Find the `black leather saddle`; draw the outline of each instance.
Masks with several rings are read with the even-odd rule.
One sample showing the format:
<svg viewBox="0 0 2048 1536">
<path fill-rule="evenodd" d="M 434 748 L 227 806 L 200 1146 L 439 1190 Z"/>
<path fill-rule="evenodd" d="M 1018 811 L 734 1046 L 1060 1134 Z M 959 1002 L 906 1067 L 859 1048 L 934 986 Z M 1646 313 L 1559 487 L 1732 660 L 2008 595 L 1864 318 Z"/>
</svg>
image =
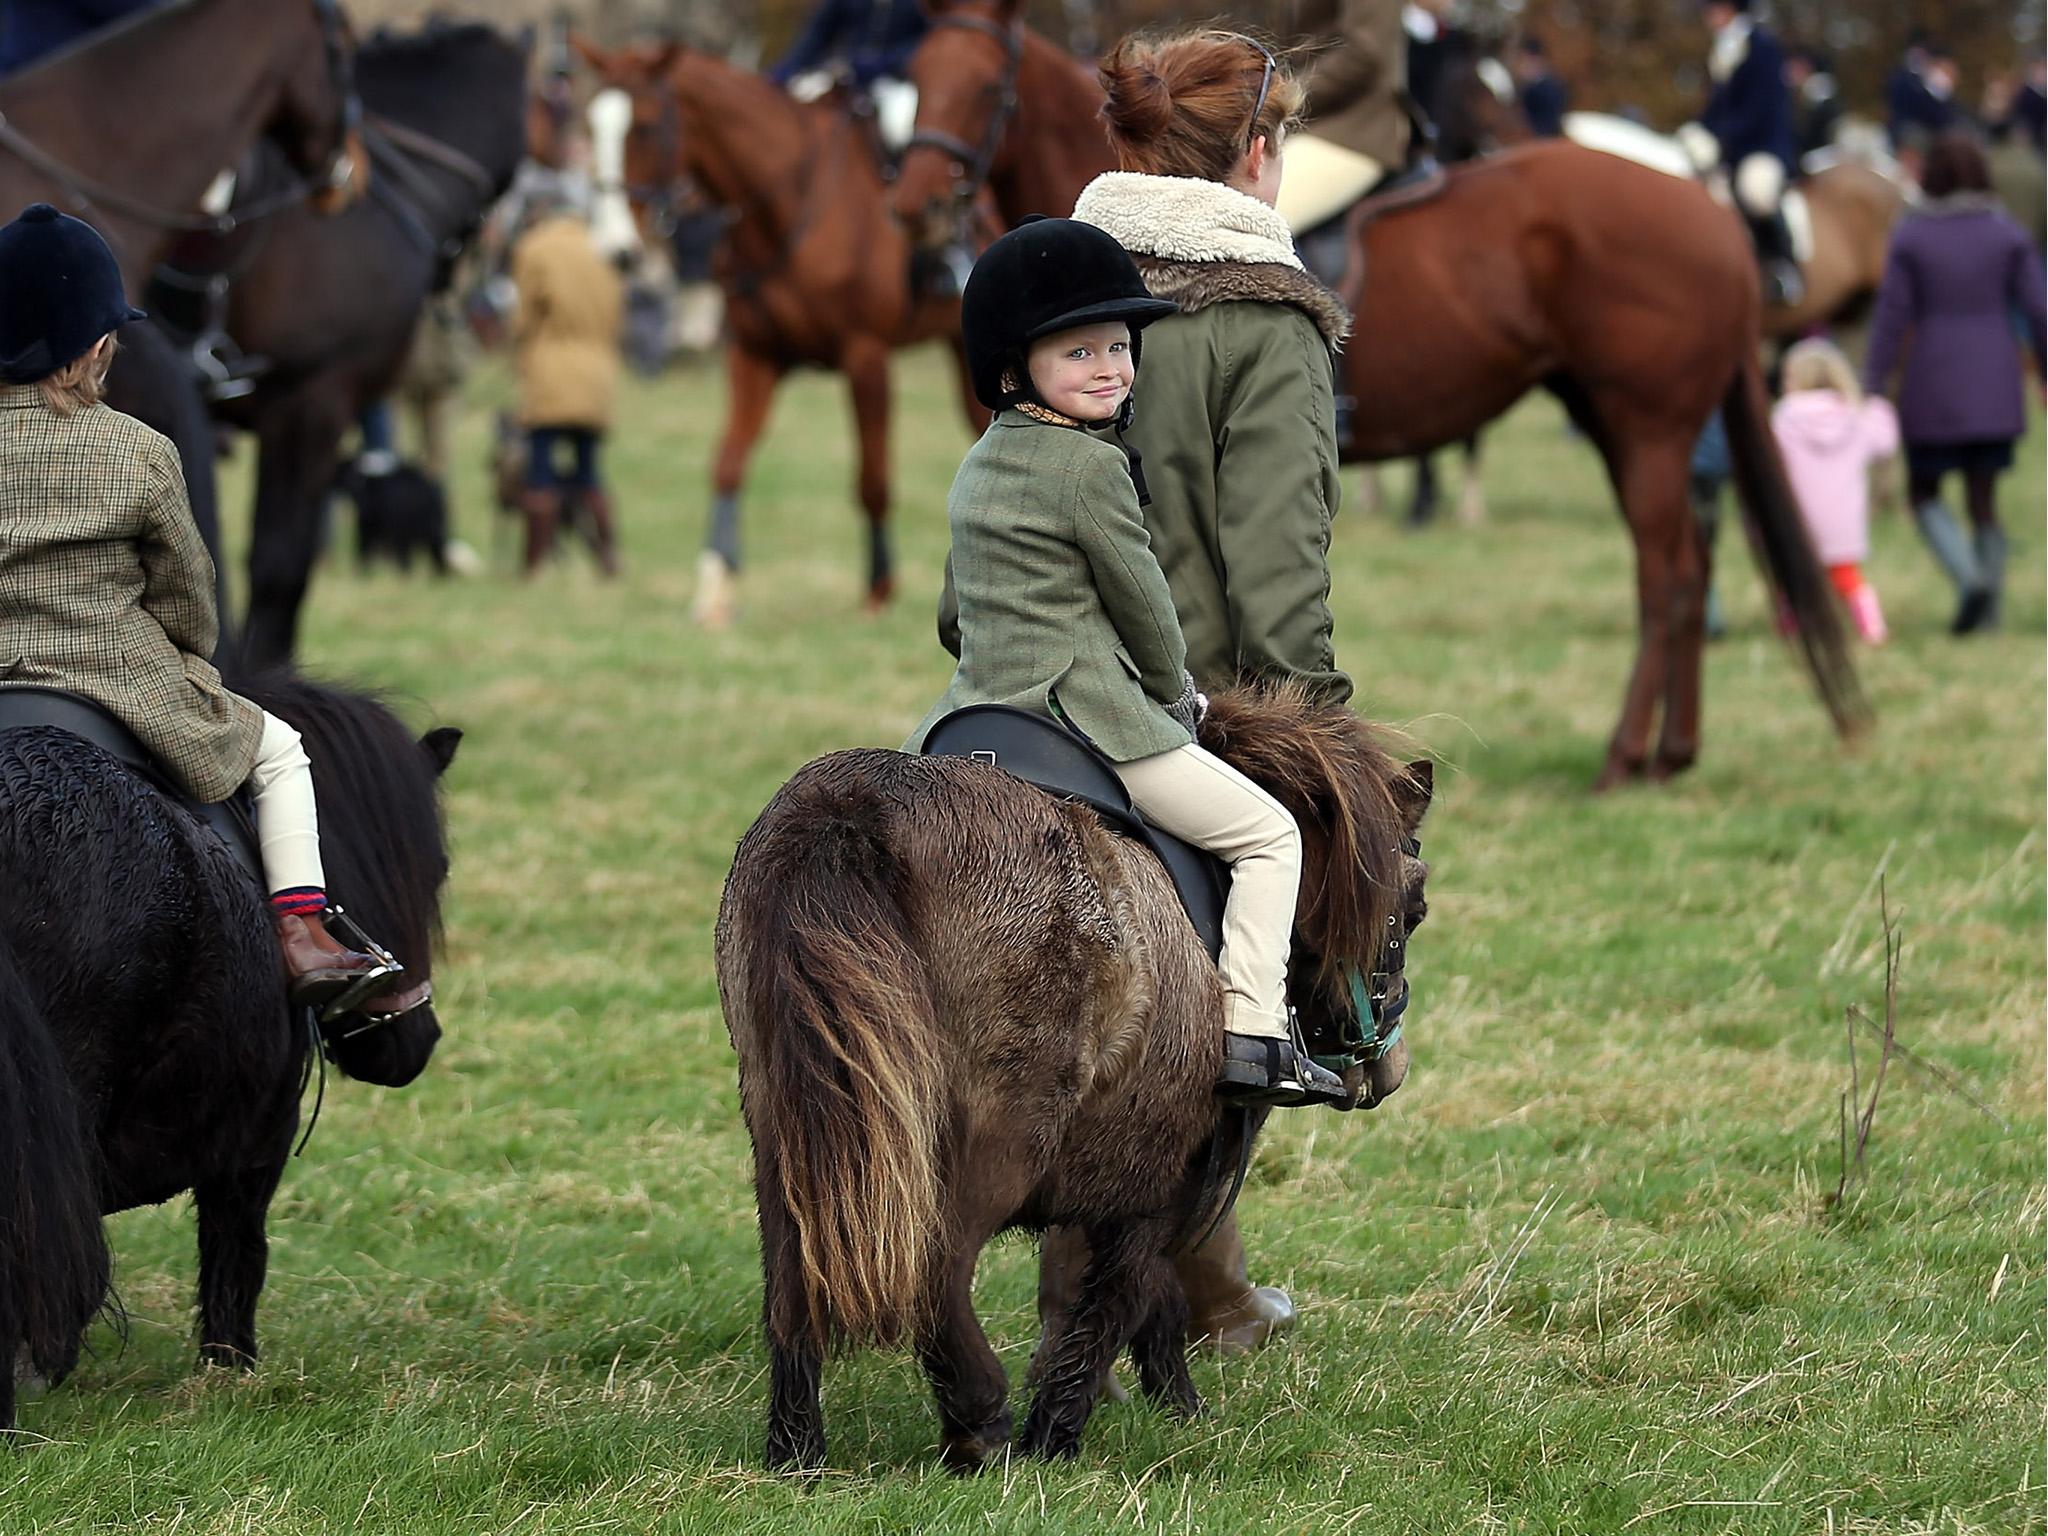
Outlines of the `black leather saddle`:
<svg viewBox="0 0 2048 1536">
<path fill-rule="evenodd" d="M 251 802 L 246 787 L 224 802 L 204 803 L 191 799 L 127 726 L 96 702 L 66 691 L 34 687 L 0 687 L 0 731 L 30 728 L 57 728 L 84 739 L 147 779 L 155 788 L 184 807 L 215 832 L 254 879 L 261 883 L 262 867 Z"/>
<path fill-rule="evenodd" d="M 1005 705 L 971 705 L 945 716 L 925 736 L 923 754 L 964 757 L 996 766 L 1060 798 L 1083 804 L 1096 812 L 1111 829 L 1149 847 L 1162 862 L 1195 929 L 1214 959 L 1221 951 L 1223 906 L 1229 887 L 1228 867 L 1223 861 L 1149 824 L 1136 810 L 1112 762 L 1090 744 L 1047 717 Z"/>
</svg>

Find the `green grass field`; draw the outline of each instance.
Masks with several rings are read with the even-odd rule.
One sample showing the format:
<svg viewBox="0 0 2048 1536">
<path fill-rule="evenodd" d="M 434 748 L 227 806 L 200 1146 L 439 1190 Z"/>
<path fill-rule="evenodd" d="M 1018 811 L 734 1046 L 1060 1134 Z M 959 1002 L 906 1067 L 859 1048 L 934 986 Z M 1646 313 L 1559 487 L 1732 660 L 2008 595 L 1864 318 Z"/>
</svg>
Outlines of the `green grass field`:
<svg viewBox="0 0 2048 1536">
<path fill-rule="evenodd" d="M 440 584 L 330 565 L 319 581 L 304 649 L 314 669 L 393 689 L 416 720 L 467 730 L 446 798 L 454 845 L 439 1057 L 409 1091 L 332 1084 L 318 1132 L 277 1199 L 259 1371 L 194 1374 L 191 1349 L 192 1219 L 186 1202 L 112 1222 L 131 1333 L 23 1409 L 24 1449 L 0 1461 L 0 1532 L 495 1533 L 786 1531 L 2036 1532 L 2043 1529 L 2044 616 L 2040 434 L 2006 490 L 2017 583 L 2002 636 L 1952 642 L 1945 586 L 1897 513 L 1879 522 L 1874 569 L 1897 639 L 1863 662 L 1880 729 L 1844 751 L 1771 627 L 1738 536 L 1722 540 L 1733 634 L 1710 652 L 1703 762 L 1677 785 L 1589 796 L 1634 642 L 1629 548 L 1590 453 L 1538 402 L 1488 438 L 1493 524 L 1407 534 L 1385 515 L 1343 514 L 1334 553 L 1338 648 L 1369 714 L 1404 726 L 1441 759 L 1428 841 L 1433 916 L 1416 940 L 1409 1085 L 1377 1114 L 1276 1116 L 1240 1208 L 1257 1278 L 1290 1288 L 1303 1320 L 1284 1347 L 1195 1373 L 1211 1411 L 1183 1425 L 1132 1402 L 1098 1413 L 1076 1466 L 1015 1465 L 966 1482 L 936 1470 L 934 1412 L 908 1357 L 860 1356 L 827 1372 L 832 1473 L 810 1486 L 768 1477 L 759 1459 L 765 1386 L 749 1156 L 713 979 L 710 930 L 732 846 L 785 776 L 827 749 L 899 740 L 948 675 L 932 633 L 947 483 L 967 440 L 934 356 L 898 370 L 901 602 L 880 621 L 858 615 L 848 426 L 834 381 L 805 376 L 781 400 L 751 486 L 745 615 L 730 634 L 700 634 L 686 613 L 723 388 L 708 370 L 633 387 L 611 450 L 629 574 L 610 588 L 579 558 L 523 587 L 504 575 Z M 1904 939 L 1898 1038 L 1943 1075 L 1895 1062 L 1876 1115 L 1865 1183 L 1834 1213 L 1847 1006 L 1883 1010 L 1880 873 Z M 986 1257 L 979 1304 L 1014 1379 L 1033 1341 L 1031 1246 L 1010 1240 Z M 493 369 L 474 388 L 457 496 L 467 537 L 494 544 L 481 476 L 484 412 L 507 388 Z"/>
</svg>

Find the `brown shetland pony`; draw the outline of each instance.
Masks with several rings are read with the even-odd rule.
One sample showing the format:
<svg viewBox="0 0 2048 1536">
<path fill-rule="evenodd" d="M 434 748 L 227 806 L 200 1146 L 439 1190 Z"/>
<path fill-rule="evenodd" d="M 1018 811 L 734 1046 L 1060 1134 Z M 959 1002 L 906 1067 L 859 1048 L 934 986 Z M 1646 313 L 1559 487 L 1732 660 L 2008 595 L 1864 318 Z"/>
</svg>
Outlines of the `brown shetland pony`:
<svg viewBox="0 0 2048 1536">
<path fill-rule="evenodd" d="M 818 1467 L 827 1453 L 818 1386 L 824 1355 L 840 1345 L 913 1343 L 937 1396 L 945 1464 L 966 1472 L 1003 1453 L 1012 1433 L 1005 1375 L 973 1311 L 971 1284 L 981 1248 L 1004 1229 L 1076 1225 L 1094 1254 L 1072 1305 L 1050 1320 L 1020 1449 L 1035 1456 L 1073 1456 L 1105 1372 L 1127 1342 L 1148 1396 L 1183 1414 L 1200 1407 L 1184 1361 L 1187 1304 L 1167 1257 L 1214 1221 L 1260 1117 L 1224 1108 L 1213 1093 L 1224 1033 L 1221 982 L 1155 857 L 1084 810 L 976 761 L 868 749 L 831 754 L 806 765 L 780 790 L 739 845 L 716 925 L 717 975 L 754 1148 L 771 1375 L 766 1457 L 775 1467 Z M 1304 831 L 1300 945 L 1332 962 L 1289 977 L 1307 1028 L 1345 1003 L 1337 964 L 1371 968 L 1386 936 L 1421 921 L 1426 866 L 1402 852 L 1430 798 L 1428 764 L 1401 767 L 1345 707 L 1309 704 L 1298 691 L 1236 689 L 1216 696 L 1201 739 L 1285 803 Z"/>
<path fill-rule="evenodd" d="M 858 496 L 868 524 L 868 608 L 884 605 L 894 591 L 889 537 L 889 355 L 898 346 L 958 335 L 958 301 L 913 296 L 909 279 L 912 248 L 888 212 L 881 169 L 867 136 L 836 101 L 800 105 L 773 83 L 700 51 L 672 44 L 608 53 L 576 38 L 574 47 L 607 84 L 627 92 L 634 107 L 623 158 L 628 193 L 642 218 L 658 213 L 687 181 L 734 216 L 719 259 L 730 333 L 728 418 L 713 472 L 714 510 L 699 569 L 698 617 L 714 627 L 730 621 L 732 576 L 738 565 L 738 500 L 744 473 L 781 379 L 794 366 L 824 366 L 847 376 L 859 441 Z M 962 372 L 963 401 L 977 431 L 987 418 L 968 392 Z"/>
<path fill-rule="evenodd" d="M 1358 221 L 1344 296 L 1357 318 L 1341 360 L 1340 390 L 1356 401 L 1345 461 L 1384 462 L 1465 440 L 1538 385 L 1554 392 L 1601 454 L 1636 547 L 1639 649 L 1597 787 L 1686 769 L 1698 754 L 1707 553 L 1686 497 L 1690 451 L 1714 410 L 1723 410 L 1739 489 L 1770 581 L 1795 617 L 1802 651 L 1838 730 L 1852 732 L 1866 713 L 1836 608 L 1775 451 L 1757 350 L 1760 302 L 1754 260 L 1740 225 L 1697 186 L 1615 157 L 1554 141 L 1511 150 L 1452 171 L 1440 196 Z M 920 230 L 974 185 L 972 150 L 995 140 L 985 178 L 1004 218 L 1069 211 L 1088 179 L 1113 164 L 1098 118 L 1102 94 L 1077 66 L 1019 24 L 1016 0 L 952 0 L 913 58 L 922 138 L 907 154 L 894 196 L 899 217 Z"/>
</svg>

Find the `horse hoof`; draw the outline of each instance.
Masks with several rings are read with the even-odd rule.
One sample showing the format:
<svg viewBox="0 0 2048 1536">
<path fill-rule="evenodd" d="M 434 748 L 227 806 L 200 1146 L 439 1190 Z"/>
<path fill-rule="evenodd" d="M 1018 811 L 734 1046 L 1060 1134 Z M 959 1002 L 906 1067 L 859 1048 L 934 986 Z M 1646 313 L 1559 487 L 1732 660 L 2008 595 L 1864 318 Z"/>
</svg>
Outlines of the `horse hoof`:
<svg viewBox="0 0 2048 1536">
<path fill-rule="evenodd" d="M 701 628 L 712 631 L 722 631 L 731 627 L 735 611 L 734 577 L 731 569 L 721 557 L 709 550 L 699 555 L 697 570 L 698 581 L 691 611 L 693 621 Z"/>
<path fill-rule="evenodd" d="M 1262 1286 L 1248 1289 L 1237 1301 L 1213 1318 L 1197 1319 L 1190 1331 L 1193 1346 L 1229 1357 L 1250 1354 L 1292 1330 L 1299 1318 L 1288 1293 L 1276 1287 Z"/>
<path fill-rule="evenodd" d="M 973 1435 L 950 1437 L 940 1447 L 940 1461 L 948 1471 L 964 1476 L 981 1472 L 992 1462 L 1003 1460 L 1009 1449 L 1008 1425 L 989 1427 Z"/>
<path fill-rule="evenodd" d="M 1603 794 L 1643 778 L 1645 774 L 1645 765 L 1641 763 L 1632 763 L 1610 759 L 1594 783 L 1592 791 L 1596 794 Z"/>
</svg>

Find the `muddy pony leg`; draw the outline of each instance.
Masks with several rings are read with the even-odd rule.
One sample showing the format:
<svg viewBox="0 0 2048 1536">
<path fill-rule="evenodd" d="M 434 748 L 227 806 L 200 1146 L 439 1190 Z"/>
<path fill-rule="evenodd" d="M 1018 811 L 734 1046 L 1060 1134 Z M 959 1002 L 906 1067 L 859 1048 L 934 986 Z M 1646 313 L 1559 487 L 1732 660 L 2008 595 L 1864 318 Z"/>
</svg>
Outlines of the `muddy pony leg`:
<svg viewBox="0 0 2048 1536">
<path fill-rule="evenodd" d="M 888 525 L 890 506 L 889 420 L 891 406 L 888 346 L 880 338 L 864 336 L 848 340 L 841 361 L 848 380 L 858 439 L 859 461 L 858 495 L 867 524 L 868 560 L 867 611 L 877 614 L 893 596 L 893 564 Z"/>
<path fill-rule="evenodd" d="M 918 1342 L 918 1356 L 932 1386 L 942 1426 L 941 1460 L 951 1471 L 973 1472 L 1005 1453 L 1011 1436 L 1012 1422 L 1007 1400 L 1007 1378 L 1000 1362 L 990 1346 L 972 1304 L 972 1279 L 982 1243 L 976 1240 L 942 1260 L 934 1282 L 934 1306 Z"/>
<path fill-rule="evenodd" d="M 1159 1407 L 1183 1417 L 1193 1417 L 1203 1409 L 1187 1365 L 1189 1308 L 1186 1293 L 1173 1266 L 1162 1257 L 1149 1264 L 1143 1291 L 1150 1297 L 1150 1309 L 1131 1340 L 1131 1351 L 1144 1394 Z"/>
<path fill-rule="evenodd" d="M 250 1369 L 257 1361 L 256 1311 L 267 1273 L 267 1211 L 284 1168 L 281 1160 L 268 1166 L 237 1170 L 195 1185 L 194 1194 L 198 1220 L 198 1319 L 201 1362 L 233 1369 Z"/>
<path fill-rule="evenodd" d="M 740 566 L 739 498 L 748 462 L 765 424 L 782 372 L 774 363 L 733 342 L 726 349 L 728 384 L 728 419 L 714 466 L 712 511 L 698 565 L 698 585 L 692 607 L 692 618 L 705 628 L 724 629 L 733 621 L 735 603 L 734 578 Z"/>
<path fill-rule="evenodd" d="M 1082 1432 L 1096 1402 L 1104 1371 L 1136 1330 L 1154 1299 L 1144 1287 L 1152 1264 L 1156 1262 L 1165 1236 L 1157 1222 L 1139 1222 L 1124 1226 L 1092 1226 L 1086 1230 L 1092 1258 L 1062 1330 L 1045 1344 L 1038 1363 L 1039 1387 L 1019 1445 L 1024 1454 L 1045 1458 L 1071 1458 L 1078 1453 Z"/>
<path fill-rule="evenodd" d="M 820 1394 L 822 1352 L 812 1334 L 799 1271 L 800 1259 L 793 1223 L 771 1169 L 760 1166 L 757 1181 L 764 1287 L 764 1325 L 771 1361 L 770 1397 L 766 1438 L 766 1461 L 773 1470 L 812 1470 L 823 1466 L 827 1449 Z"/>
</svg>

